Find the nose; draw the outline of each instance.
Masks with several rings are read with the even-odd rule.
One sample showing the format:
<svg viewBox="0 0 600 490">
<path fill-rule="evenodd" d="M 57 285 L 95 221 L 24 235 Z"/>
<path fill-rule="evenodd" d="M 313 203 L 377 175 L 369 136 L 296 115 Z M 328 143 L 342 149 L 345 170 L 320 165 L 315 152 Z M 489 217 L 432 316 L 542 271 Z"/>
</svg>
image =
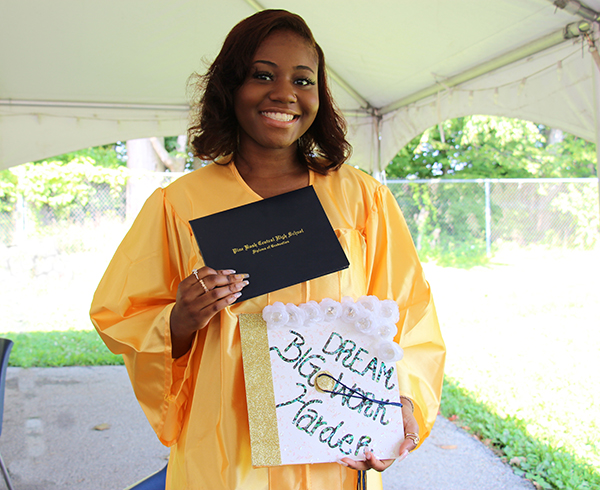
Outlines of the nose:
<svg viewBox="0 0 600 490">
<path fill-rule="evenodd" d="M 287 80 L 280 80 L 276 83 L 275 83 L 269 95 L 271 100 L 283 103 L 293 103 L 297 101 L 297 97 L 295 88 L 294 84 Z"/>
</svg>

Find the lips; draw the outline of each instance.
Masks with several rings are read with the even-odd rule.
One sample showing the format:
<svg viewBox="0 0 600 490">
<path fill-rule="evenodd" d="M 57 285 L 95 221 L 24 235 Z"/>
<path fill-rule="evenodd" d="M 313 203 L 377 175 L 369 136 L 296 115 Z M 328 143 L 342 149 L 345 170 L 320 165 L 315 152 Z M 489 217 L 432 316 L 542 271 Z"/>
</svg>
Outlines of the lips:
<svg viewBox="0 0 600 490">
<path fill-rule="evenodd" d="M 279 112 L 268 112 L 264 111 L 260 114 L 269 119 L 271 119 L 276 121 L 285 122 L 290 122 L 296 118 L 299 116 L 297 116 L 292 114 Z"/>
</svg>

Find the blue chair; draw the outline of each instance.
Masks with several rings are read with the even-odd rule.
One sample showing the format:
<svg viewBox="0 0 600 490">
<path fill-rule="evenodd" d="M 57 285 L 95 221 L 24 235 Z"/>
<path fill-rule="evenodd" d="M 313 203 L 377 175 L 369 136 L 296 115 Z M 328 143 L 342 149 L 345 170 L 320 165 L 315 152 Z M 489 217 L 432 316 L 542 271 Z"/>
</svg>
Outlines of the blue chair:
<svg viewBox="0 0 600 490">
<path fill-rule="evenodd" d="M 3 414 L 5 386 L 9 356 L 13 343 L 10 339 L 0 338 L 0 433 L 1 435 Z M 0 456 L 0 467 L 9 490 L 14 490 L 7 470 L 1 455 Z"/>
<path fill-rule="evenodd" d="M 167 465 L 165 467 L 157 472 L 131 486 L 128 487 L 124 490 L 165 490 L 166 485 L 166 481 Z"/>
</svg>

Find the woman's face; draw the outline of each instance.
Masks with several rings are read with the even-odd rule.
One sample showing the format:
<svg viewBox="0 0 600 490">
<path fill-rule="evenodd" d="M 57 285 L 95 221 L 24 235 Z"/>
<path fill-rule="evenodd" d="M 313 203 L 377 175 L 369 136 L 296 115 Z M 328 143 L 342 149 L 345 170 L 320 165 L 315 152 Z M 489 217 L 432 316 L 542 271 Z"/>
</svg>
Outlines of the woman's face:
<svg viewBox="0 0 600 490">
<path fill-rule="evenodd" d="M 319 106 L 317 81 L 318 61 L 316 51 L 302 38 L 291 31 L 276 31 L 266 38 L 256 51 L 247 78 L 234 95 L 234 107 L 240 130 L 240 147 L 247 150 L 256 145 L 263 148 L 272 149 L 290 148 L 307 131 L 315 119 Z"/>
</svg>

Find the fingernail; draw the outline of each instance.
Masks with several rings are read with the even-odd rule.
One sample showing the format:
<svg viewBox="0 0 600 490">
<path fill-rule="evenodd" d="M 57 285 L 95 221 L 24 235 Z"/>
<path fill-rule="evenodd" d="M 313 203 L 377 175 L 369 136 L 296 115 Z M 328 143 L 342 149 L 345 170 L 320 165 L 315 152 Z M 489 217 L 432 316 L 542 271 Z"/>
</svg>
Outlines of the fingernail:
<svg viewBox="0 0 600 490">
<path fill-rule="evenodd" d="M 246 279 L 250 277 L 250 275 L 246 273 L 242 273 L 244 274 L 238 274 L 235 279 L 238 280 Z"/>
<path fill-rule="evenodd" d="M 236 285 L 235 286 L 236 289 L 240 290 L 242 289 L 249 284 L 249 281 L 246 280 L 241 282 Z"/>
<path fill-rule="evenodd" d="M 343 466 L 344 466 L 348 467 L 349 465 L 345 461 L 341 460 L 337 460 L 336 462 Z"/>
<path fill-rule="evenodd" d="M 230 301 L 228 302 L 232 303 L 239 298 L 242 294 L 241 292 L 237 292 L 239 293 L 235 293 L 230 296 Z"/>
<path fill-rule="evenodd" d="M 398 462 L 400 462 L 406 459 L 409 454 L 409 453 L 406 449 L 400 456 L 398 459 Z"/>
<path fill-rule="evenodd" d="M 236 271 L 234 270 L 223 270 L 220 272 L 224 275 L 231 275 L 236 273 Z"/>
</svg>

